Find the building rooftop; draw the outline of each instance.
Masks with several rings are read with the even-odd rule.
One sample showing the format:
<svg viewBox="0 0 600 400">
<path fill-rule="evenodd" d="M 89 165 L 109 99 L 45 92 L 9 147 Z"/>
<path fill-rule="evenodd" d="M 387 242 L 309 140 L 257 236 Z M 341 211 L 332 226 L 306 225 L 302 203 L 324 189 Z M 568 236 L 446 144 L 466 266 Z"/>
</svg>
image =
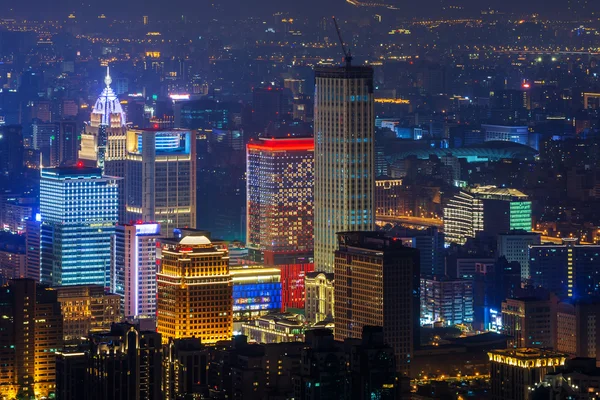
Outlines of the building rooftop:
<svg viewBox="0 0 600 400">
<path fill-rule="evenodd" d="M 510 188 L 499 188 L 495 186 L 482 186 L 469 189 L 471 193 L 481 195 L 492 198 L 509 198 L 507 197 L 522 199 L 524 200 L 528 198 L 528 196 L 522 192 L 516 189 Z"/>
<path fill-rule="evenodd" d="M 102 172 L 100 168 L 88 167 L 79 165 L 77 166 L 68 166 L 52 168 L 45 168 L 41 171 L 43 175 L 69 176 L 77 175 L 84 176 L 95 176 L 100 177 L 102 176 Z"/>
<path fill-rule="evenodd" d="M 490 361 L 517 366 L 523 368 L 557 366 L 563 366 L 567 359 L 567 355 L 549 350 L 529 348 L 518 348 L 516 349 L 500 349 L 488 351 L 488 354 Z"/>
<path fill-rule="evenodd" d="M 205 236 L 195 236 L 189 235 L 191 236 L 186 236 L 180 240 L 179 244 L 184 245 L 196 246 L 199 245 L 210 245 L 211 241 Z"/>
<path fill-rule="evenodd" d="M 419 159 L 429 159 L 431 155 L 439 157 L 446 156 L 451 153 L 454 157 L 466 159 L 469 162 L 495 161 L 503 159 L 517 159 L 521 160 L 532 159 L 538 152 L 534 149 L 528 146 L 512 142 L 504 141 L 489 141 L 482 144 L 473 145 L 465 147 L 448 149 L 420 149 L 396 153 L 387 158 L 392 164 L 396 161 L 404 159 L 410 156 L 415 156 Z"/>
</svg>

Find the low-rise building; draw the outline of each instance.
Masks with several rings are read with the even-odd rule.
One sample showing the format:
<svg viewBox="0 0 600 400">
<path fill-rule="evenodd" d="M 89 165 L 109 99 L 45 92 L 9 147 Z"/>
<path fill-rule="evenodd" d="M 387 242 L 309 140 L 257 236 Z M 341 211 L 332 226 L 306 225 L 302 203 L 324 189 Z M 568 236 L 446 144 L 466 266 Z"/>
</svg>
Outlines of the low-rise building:
<svg viewBox="0 0 600 400">
<path fill-rule="evenodd" d="M 304 327 L 303 318 L 301 315 L 289 313 L 274 313 L 262 316 L 257 319 L 246 322 L 242 325 L 243 334 L 247 336 L 250 341 L 254 341 L 260 343 L 274 343 L 304 341 Z"/>
</svg>

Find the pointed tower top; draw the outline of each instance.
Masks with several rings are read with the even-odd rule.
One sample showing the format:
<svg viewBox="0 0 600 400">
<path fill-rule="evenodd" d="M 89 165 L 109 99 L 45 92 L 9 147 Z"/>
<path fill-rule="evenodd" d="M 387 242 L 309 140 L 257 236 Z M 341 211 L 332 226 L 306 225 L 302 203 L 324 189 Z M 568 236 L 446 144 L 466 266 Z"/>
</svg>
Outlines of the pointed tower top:
<svg viewBox="0 0 600 400">
<path fill-rule="evenodd" d="M 104 80 L 105 85 L 108 87 L 109 87 L 112 82 L 112 80 L 110 76 L 109 70 L 109 66 L 107 66 L 107 69 L 106 76 Z"/>
</svg>

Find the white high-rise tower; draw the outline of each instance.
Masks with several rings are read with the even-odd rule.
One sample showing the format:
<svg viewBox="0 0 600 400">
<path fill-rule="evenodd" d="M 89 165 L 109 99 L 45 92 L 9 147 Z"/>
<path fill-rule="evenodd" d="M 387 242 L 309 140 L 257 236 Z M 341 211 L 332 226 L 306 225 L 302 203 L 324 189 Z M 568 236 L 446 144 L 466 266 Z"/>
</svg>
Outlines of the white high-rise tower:
<svg viewBox="0 0 600 400">
<path fill-rule="evenodd" d="M 349 231 L 370 231 L 374 229 L 374 119 L 373 70 L 369 67 L 351 66 L 348 62 L 346 66 L 317 68 L 316 72 L 314 129 L 315 133 L 315 179 L 314 194 L 315 224 L 314 228 L 315 244 L 314 251 L 315 269 L 319 271 L 333 272 L 334 262 L 334 253 L 337 248 L 336 232 Z"/>
<path fill-rule="evenodd" d="M 78 158 L 88 166 L 101 168 L 105 175 L 123 177 L 125 173 L 124 169 L 126 154 L 126 117 L 118 98 L 110 86 L 112 82 L 108 66 L 104 80 L 105 87 L 99 96 L 93 108 L 90 121 L 86 126 L 81 138 L 81 147 Z"/>
</svg>

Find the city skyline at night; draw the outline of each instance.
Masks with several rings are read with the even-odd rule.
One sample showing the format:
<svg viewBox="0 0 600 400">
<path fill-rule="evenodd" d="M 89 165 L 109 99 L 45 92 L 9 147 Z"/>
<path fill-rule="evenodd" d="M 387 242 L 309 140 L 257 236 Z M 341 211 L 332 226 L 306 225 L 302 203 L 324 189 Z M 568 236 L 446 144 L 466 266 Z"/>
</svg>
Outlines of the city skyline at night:
<svg viewBox="0 0 600 400">
<path fill-rule="evenodd" d="M 47 2 L 6 0 L 0 12 L 0 399 L 5 400 L 178 400 L 191 399 L 286 400 L 594 400 L 600 398 L 600 93 L 600 2 L 588 0 L 503 1 L 445 0 L 218 1 Z"/>
</svg>

